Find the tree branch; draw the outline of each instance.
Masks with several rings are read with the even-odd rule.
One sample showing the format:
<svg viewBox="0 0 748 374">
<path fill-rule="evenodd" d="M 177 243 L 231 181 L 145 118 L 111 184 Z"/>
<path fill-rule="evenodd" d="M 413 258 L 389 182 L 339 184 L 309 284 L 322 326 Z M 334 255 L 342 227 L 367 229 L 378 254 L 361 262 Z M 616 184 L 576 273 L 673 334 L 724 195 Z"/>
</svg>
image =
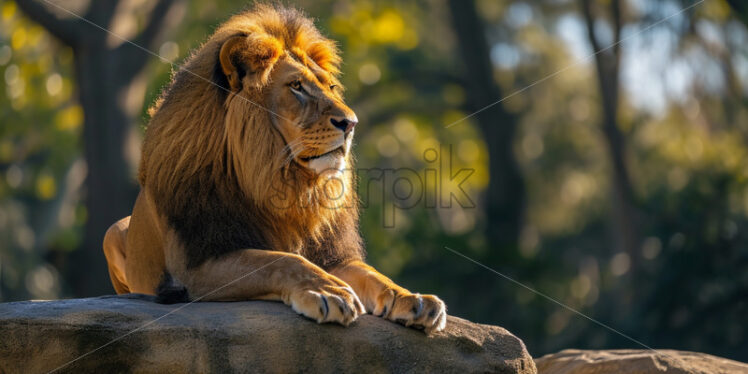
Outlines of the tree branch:
<svg viewBox="0 0 748 374">
<path fill-rule="evenodd" d="M 135 46 L 135 45 L 153 52 L 154 45 L 163 30 L 165 29 L 168 22 L 165 22 L 166 16 L 174 9 L 182 3 L 182 1 L 172 0 L 159 0 L 151 12 L 149 19 L 145 27 L 132 41 L 133 44 L 129 43 L 124 43 L 118 47 L 116 52 L 129 60 L 126 69 L 128 74 L 133 75 L 142 69 L 152 56 L 151 54 Z"/>
<path fill-rule="evenodd" d="M 611 95 L 610 100 L 607 101 L 607 105 L 612 105 L 610 113 L 613 117 L 607 120 L 615 121 L 615 114 L 617 107 L 617 92 L 620 55 L 620 46 L 618 43 L 620 40 L 621 22 L 620 3 L 616 0 L 611 3 L 613 18 L 614 45 L 611 53 L 601 47 L 595 28 L 595 16 L 593 12 L 591 0 L 581 0 L 582 12 L 584 16 L 589 41 L 593 49 L 599 79 L 601 86 L 601 94 L 605 100 L 607 94 Z M 615 87 L 614 91 L 607 91 L 606 87 Z"/>
<path fill-rule="evenodd" d="M 594 29 L 594 18 L 592 14 L 592 5 L 590 0 L 582 0 L 581 3 L 582 12 L 584 16 L 589 41 L 593 48 L 593 53 L 598 53 L 600 50 L 599 42 L 598 42 L 596 33 Z"/>
<path fill-rule="evenodd" d="M 165 16 L 180 2 L 173 0 L 161 0 L 154 6 L 147 24 L 141 33 L 135 38 L 134 42 L 139 45 L 150 48 L 163 29 Z"/>
<path fill-rule="evenodd" d="M 38 1 L 32 0 L 16 0 L 17 5 L 30 19 L 44 27 L 48 31 L 65 44 L 71 47 L 75 47 L 78 43 L 78 32 L 80 25 L 78 21 L 71 19 L 65 19 L 58 17 L 55 13 L 51 12 L 47 6 L 43 5 Z"/>
<path fill-rule="evenodd" d="M 612 18 L 613 38 L 612 45 L 607 47 L 602 47 L 599 41 L 594 27 L 595 21 L 592 8 L 592 4 L 590 0 L 582 0 L 582 10 L 585 20 L 588 38 L 592 46 L 595 57 L 598 62 L 603 64 L 604 68 L 610 69 L 612 73 L 618 74 L 620 58 L 620 47 L 622 24 L 622 15 L 621 4 L 619 0 L 612 0 L 610 5 Z M 612 49 L 609 55 L 607 49 Z"/>
<path fill-rule="evenodd" d="M 616 61 L 617 66 L 620 59 L 620 48 L 622 24 L 622 13 L 621 4 L 620 0 L 612 0 L 610 5 L 611 9 L 611 13 L 613 18 L 613 27 L 614 35 L 613 42 L 614 44 L 613 51 Z"/>
</svg>

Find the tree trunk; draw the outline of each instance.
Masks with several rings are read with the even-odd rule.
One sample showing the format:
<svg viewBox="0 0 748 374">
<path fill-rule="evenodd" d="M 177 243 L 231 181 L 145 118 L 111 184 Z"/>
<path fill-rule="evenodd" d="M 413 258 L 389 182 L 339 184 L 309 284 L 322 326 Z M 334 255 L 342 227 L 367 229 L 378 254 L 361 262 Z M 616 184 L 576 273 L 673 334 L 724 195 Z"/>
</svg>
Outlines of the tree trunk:
<svg viewBox="0 0 748 374">
<path fill-rule="evenodd" d="M 125 160 L 126 147 L 141 107 L 146 88 L 136 80 L 152 56 L 141 47 L 152 51 L 160 31 L 178 22 L 181 15 L 171 10 L 182 3 L 171 0 L 161 0 L 154 4 L 145 28 L 132 39 L 135 45 L 120 40 L 103 29 L 109 29 L 123 0 L 117 1 L 92 1 L 84 15 L 61 19 L 57 14 L 70 14 L 64 2 L 52 4 L 31 0 L 18 0 L 19 7 L 33 20 L 40 24 L 74 50 L 78 97 L 84 112 L 83 143 L 88 172 L 85 185 L 85 204 L 87 215 L 82 247 L 70 254 L 65 270 L 61 269 L 75 297 L 81 297 L 112 293 L 102 248 L 103 237 L 108 227 L 118 220 L 130 214 L 138 190 L 132 172 L 135 168 Z"/>
<path fill-rule="evenodd" d="M 76 296 L 83 297 L 113 292 L 108 281 L 106 262 L 101 249 L 104 234 L 109 226 L 121 218 L 130 215 L 137 193 L 137 187 L 131 174 L 132 166 L 127 163 L 125 157 L 125 145 L 133 125 L 134 113 L 126 113 L 117 101 L 117 96 L 128 86 L 119 84 L 120 78 L 116 76 L 118 70 L 111 68 L 117 64 L 112 59 L 113 53 L 103 48 L 79 48 L 76 52 L 76 69 L 79 92 L 79 99 L 85 114 L 83 137 L 84 137 L 84 156 L 87 163 L 87 171 L 85 207 L 88 217 L 85 227 L 83 246 L 80 250 L 75 252 L 68 279 Z"/>
<path fill-rule="evenodd" d="M 633 201 L 633 189 L 625 155 L 626 151 L 625 138 L 618 125 L 618 114 L 620 57 L 621 5 L 619 0 L 612 0 L 610 4 L 614 37 L 612 46 L 601 49 L 594 27 L 595 20 L 591 0 L 582 0 L 582 7 L 586 22 L 588 37 L 595 53 L 597 79 L 601 98 L 603 115 L 601 127 L 608 147 L 612 168 L 612 222 L 614 230 L 615 251 L 628 253 L 634 266 L 638 262 L 640 241 L 636 223 L 636 211 Z"/>
<path fill-rule="evenodd" d="M 503 97 L 499 88 L 495 83 L 489 50 L 482 21 L 477 14 L 474 1 L 449 0 L 448 3 L 461 57 L 463 62 L 467 85 L 468 111 L 473 112 L 479 111 L 475 116 L 486 141 L 489 154 L 489 167 L 490 177 L 486 197 L 487 240 L 498 249 L 516 247 L 523 219 L 525 192 L 523 179 L 513 152 L 513 143 L 518 121 L 516 116 L 508 112 L 499 100 Z"/>
</svg>

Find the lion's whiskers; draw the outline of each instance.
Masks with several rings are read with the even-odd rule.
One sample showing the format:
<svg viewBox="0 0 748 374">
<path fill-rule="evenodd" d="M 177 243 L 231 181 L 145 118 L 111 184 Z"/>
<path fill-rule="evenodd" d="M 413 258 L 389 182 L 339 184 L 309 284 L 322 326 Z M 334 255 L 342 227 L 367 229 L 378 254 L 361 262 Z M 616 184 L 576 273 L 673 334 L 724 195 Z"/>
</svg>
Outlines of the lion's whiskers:
<svg viewBox="0 0 748 374">
<path fill-rule="evenodd" d="M 303 137 L 298 137 L 292 141 L 287 143 L 280 154 L 281 158 L 285 154 L 285 159 L 280 166 L 284 167 L 290 164 L 290 162 L 300 154 L 303 149 L 303 141 L 304 141 Z M 286 156 L 286 151 L 288 153 Z"/>
<path fill-rule="evenodd" d="M 299 137 L 287 143 L 279 153 L 279 157 L 285 157 L 287 152 L 293 152 L 293 147 L 294 147 L 302 142 L 304 140 L 300 137 Z"/>
</svg>

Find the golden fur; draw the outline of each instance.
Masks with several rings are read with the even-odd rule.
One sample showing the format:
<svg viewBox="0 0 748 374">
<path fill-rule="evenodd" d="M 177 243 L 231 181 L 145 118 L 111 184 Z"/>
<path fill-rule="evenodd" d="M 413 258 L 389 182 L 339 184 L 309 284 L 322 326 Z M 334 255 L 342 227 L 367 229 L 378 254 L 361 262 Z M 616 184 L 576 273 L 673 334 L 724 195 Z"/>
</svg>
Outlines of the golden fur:
<svg viewBox="0 0 748 374">
<path fill-rule="evenodd" d="M 268 244 L 272 248 L 299 249 L 308 237 L 319 241 L 323 228 L 329 227 L 335 215 L 353 213 L 327 208 L 339 205 L 353 206 L 350 172 L 338 180 L 345 182 L 343 201 L 327 201 L 328 194 L 321 187 L 332 185 L 321 178 L 310 178 L 298 170 L 296 163 L 290 163 L 283 151 L 286 144 L 269 121 L 285 121 L 262 106 L 264 91 L 268 88 L 269 66 L 277 60 L 285 47 L 293 50 L 297 55 L 308 56 L 327 73 L 326 78 L 339 86 L 336 77 L 340 60 L 333 42 L 322 37 L 307 18 L 294 18 L 290 28 L 282 13 L 271 7 L 259 7 L 256 11 L 235 16 L 222 26 L 175 77 L 175 82 L 155 109 L 144 146 L 139 178 L 141 185 L 150 186 L 157 199 L 167 199 L 182 192 L 174 190 L 175 186 L 185 186 L 187 181 L 206 167 L 212 167 L 213 177 L 217 179 L 229 177 L 228 183 L 236 183 L 245 195 L 249 197 L 259 210 L 271 214 L 263 219 L 273 222 L 288 222 L 283 225 L 272 225 L 276 231 Z M 214 61 L 198 57 L 216 56 L 224 42 L 238 33 L 246 33 L 250 39 L 247 43 L 249 48 L 262 48 L 260 57 L 248 57 L 261 71 L 252 80 L 252 88 L 241 91 L 241 96 L 232 91 L 223 103 L 215 96 L 221 96 L 220 89 L 213 86 Z M 298 197 L 297 201 L 278 201 L 280 196 Z M 214 104 L 207 107 L 191 104 L 197 102 Z M 274 181 L 273 187 L 257 181 Z M 273 204 L 288 209 L 277 209 Z M 252 122 L 257 126 L 244 126 Z"/>
<path fill-rule="evenodd" d="M 351 141 L 357 120 L 353 111 L 344 104 L 338 74 L 341 60 L 334 42 L 322 36 L 311 21 L 298 11 L 276 6 L 260 5 L 227 21 L 190 57 L 152 109 L 138 177 L 142 188 L 131 217 L 119 221 L 107 232 L 104 247 L 116 292 L 156 293 L 160 282 L 162 297 L 175 288 L 186 287 L 185 296 L 202 300 L 231 300 L 264 299 L 282 300 L 300 313 L 321 322 L 349 323 L 366 311 L 406 324 L 423 327 L 428 332 L 443 329 L 446 319 L 445 305 L 435 296 L 410 293 L 363 262 L 364 253 L 358 230 L 358 209 L 352 170 Z"/>
</svg>

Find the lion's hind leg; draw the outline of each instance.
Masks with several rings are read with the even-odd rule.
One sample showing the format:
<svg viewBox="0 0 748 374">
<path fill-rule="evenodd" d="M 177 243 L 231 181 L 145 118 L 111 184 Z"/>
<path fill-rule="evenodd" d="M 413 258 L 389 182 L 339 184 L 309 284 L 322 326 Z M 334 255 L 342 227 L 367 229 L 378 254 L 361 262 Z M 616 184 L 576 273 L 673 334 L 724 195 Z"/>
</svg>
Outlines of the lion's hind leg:
<svg viewBox="0 0 748 374">
<path fill-rule="evenodd" d="M 130 215 L 118 221 L 107 230 L 103 243 L 103 250 L 107 261 L 110 278 L 113 286 L 117 294 L 122 294 L 130 292 L 127 282 L 125 269 L 126 247 L 126 239 L 130 221 Z"/>
</svg>

